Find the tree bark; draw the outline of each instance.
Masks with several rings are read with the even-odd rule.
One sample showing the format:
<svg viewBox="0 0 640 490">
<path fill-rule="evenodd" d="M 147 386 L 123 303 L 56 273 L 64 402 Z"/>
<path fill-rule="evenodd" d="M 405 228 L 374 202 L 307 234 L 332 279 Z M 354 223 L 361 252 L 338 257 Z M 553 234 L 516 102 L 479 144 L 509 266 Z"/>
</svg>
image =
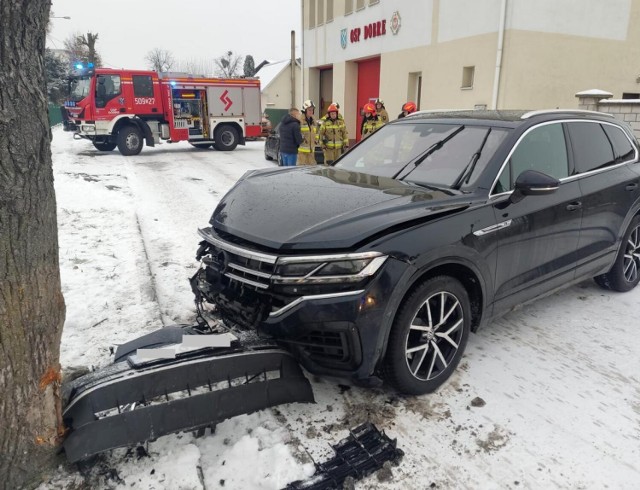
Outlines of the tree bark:
<svg viewBox="0 0 640 490">
<path fill-rule="evenodd" d="M 45 32 L 50 8 L 50 0 L 0 0 L 0 488 L 14 489 L 36 486 L 56 462 L 56 452 L 62 432 L 59 393 L 60 376 L 59 351 L 65 308 L 61 291 L 58 256 L 57 225 L 44 71 Z"/>
</svg>

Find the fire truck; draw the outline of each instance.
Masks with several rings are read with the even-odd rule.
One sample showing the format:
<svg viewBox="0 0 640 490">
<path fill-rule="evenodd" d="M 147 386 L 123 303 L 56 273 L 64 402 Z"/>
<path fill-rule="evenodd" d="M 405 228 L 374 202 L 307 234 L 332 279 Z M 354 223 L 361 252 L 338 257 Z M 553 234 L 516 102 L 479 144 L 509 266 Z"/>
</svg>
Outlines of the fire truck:
<svg viewBox="0 0 640 490">
<path fill-rule="evenodd" d="M 138 155 L 145 142 L 147 146 L 154 146 L 162 141 L 170 143 L 186 141 L 198 148 L 208 148 L 212 146 L 221 151 L 232 151 L 238 144 L 245 145 L 245 138 L 261 136 L 260 81 L 254 78 L 210 78 L 179 73 L 160 73 L 149 71 L 83 67 L 79 64 L 70 79 L 68 99 L 62 108 L 64 130 L 74 132 L 74 139 L 89 139 L 99 151 L 112 151 L 117 147 L 122 155 Z"/>
</svg>

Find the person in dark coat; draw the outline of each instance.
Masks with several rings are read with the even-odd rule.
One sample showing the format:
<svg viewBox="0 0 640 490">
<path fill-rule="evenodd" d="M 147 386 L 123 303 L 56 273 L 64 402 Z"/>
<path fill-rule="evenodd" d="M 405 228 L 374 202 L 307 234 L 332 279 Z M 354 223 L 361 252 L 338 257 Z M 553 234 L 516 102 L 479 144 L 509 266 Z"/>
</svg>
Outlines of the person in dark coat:
<svg viewBox="0 0 640 490">
<path fill-rule="evenodd" d="M 296 108 L 292 108 L 282 119 L 279 126 L 279 132 L 280 156 L 282 166 L 296 166 L 297 161 L 298 149 L 303 140 L 300 123 L 300 111 Z"/>
</svg>

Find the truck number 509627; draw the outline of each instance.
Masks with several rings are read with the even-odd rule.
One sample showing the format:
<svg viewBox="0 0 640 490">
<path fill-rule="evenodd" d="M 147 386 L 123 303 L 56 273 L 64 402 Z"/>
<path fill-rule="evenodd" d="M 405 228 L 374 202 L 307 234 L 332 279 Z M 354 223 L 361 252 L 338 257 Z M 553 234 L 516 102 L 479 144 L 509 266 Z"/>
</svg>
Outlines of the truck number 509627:
<svg viewBox="0 0 640 490">
<path fill-rule="evenodd" d="M 136 97 L 135 100 L 135 104 L 138 104 L 151 105 L 155 104 L 155 98 L 141 97 Z"/>
</svg>

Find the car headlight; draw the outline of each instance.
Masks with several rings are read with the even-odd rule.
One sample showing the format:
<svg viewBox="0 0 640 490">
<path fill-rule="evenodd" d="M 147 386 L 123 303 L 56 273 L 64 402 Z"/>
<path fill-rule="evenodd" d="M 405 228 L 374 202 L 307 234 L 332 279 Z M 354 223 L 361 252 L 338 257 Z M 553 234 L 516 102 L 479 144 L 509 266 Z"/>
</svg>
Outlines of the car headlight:
<svg viewBox="0 0 640 490">
<path fill-rule="evenodd" d="M 285 285 L 355 283 L 375 274 L 388 257 L 378 252 L 363 252 L 365 253 L 342 254 L 318 256 L 292 257 L 279 257 L 273 279 L 274 284 L 281 284 Z"/>
</svg>

